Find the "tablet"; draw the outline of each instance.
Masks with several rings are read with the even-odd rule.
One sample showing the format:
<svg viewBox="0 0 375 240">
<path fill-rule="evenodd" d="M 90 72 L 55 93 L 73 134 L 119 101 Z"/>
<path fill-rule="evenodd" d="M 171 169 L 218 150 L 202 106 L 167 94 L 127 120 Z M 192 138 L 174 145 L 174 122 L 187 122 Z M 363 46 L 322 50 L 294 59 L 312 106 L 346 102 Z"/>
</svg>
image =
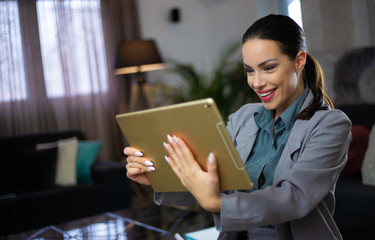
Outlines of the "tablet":
<svg viewBox="0 0 375 240">
<path fill-rule="evenodd" d="M 164 156 L 168 154 L 163 145 L 163 142 L 167 142 L 167 134 L 175 135 L 183 139 L 189 147 L 203 170 L 207 170 L 206 166 L 207 158 L 210 152 L 214 152 L 218 166 L 218 172 L 220 179 L 220 190 L 247 190 L 252 189 L 253 184 L 234 145 L 223 120 L 213 99 L 207 98 L 183 103 L 117 115 L 116 119 L 129 145 L 143 152 L 145 157 L 153 161 L 156 171 L 146 173 L 155 192 L 180 192 L 187 191 L 166 161 Z"/>
</svg>

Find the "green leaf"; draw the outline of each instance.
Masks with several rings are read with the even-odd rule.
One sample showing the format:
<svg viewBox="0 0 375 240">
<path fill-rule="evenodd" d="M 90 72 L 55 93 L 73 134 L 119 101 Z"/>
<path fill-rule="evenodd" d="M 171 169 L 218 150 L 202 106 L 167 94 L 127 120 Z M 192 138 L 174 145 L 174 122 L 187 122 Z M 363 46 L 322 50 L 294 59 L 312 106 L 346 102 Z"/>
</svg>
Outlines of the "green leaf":
<svg viewBox="0 0 375 240">
<path fill-rule="evenodd" d="M 181 102 L 211 97 L 214 99 L 224 119 L 227 120 L 228 116 L 242 105 L 247 103 L 260 101 L 252 89 L 248 86 L 245 72 L 243 66 L 242 60 L 239 55 L 238 57 L 241 44 L 237 42 L 228 44 L 219 54 L 219 57 L 212 73 L 207 76 L 203 73 L 198 72 L 192 64 L 179 62 L 175 60 L 169 60 L 172 66 L 172 67 L 169 71 L 178 75 L 182 78 L 183 82 L 182 86 L 176 87 L 173 92 L 173 98 L 175 102 Z"/>
</svg>

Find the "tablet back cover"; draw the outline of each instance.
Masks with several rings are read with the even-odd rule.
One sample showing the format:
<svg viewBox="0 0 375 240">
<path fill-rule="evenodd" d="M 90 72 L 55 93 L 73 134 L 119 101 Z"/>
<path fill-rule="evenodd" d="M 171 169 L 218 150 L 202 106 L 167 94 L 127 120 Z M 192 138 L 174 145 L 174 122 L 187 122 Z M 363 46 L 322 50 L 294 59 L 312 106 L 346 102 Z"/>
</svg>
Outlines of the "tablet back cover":
<svg viewBox="0 0 375 240">
<path fill-rule="evenodd" d="M 176 192 L 187 191 L 163 157 L 168 154 L 163 145 L 163 142 L 167 142 L 167 134 L 175 135 L 183 139 L 190 148 L 201 167 L 206 171 L 206 165 L 207 157 L 211 151 L 215 154 L 218 165 L 218 169 L 220 180 L 220 190 L 248 189 L 252 189 L 253 185 L 249 176 L 237 152 L 215 103 L 211 98 L 189 102 L 117 115 L 116 119 L 130 146 L 134 147 L 143 152 L 145 157 L 153 161 L 156 171 L 146 173 L 155 192 Z"/>
</svg>

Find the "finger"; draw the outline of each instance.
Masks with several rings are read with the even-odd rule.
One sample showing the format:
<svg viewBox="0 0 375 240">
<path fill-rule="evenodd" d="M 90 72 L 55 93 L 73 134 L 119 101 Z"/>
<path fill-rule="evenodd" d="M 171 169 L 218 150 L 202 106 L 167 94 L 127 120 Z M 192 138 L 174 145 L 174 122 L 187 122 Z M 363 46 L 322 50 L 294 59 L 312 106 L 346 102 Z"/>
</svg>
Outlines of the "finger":
<svg viewBox="0 0 375 240">
<path fill-rule="evenodd" d="M 207 172 L 210 177 L 211 181 L 214 183 L 216 183 L 216 187 L 215 187 L 217 192 L 219 192 L 220 184 L 218 172 L 218 168 L 216 159 L 214 154 L 212 153 L 210 153 L 207 159 Z"/>
<path fill-rule="evenodd" d="M 207 172 L 211 175 L 217 175 L 217 164 L 215 156 L 213 153 L 210 153 L 207 159 Z"/>
<path fill-rule="evenodd" d="M 171 156 L 175 161 L 177 165 L 181 165 L 181 162 L 185 156 L 183 153 L 179 144 L 179 143 L 183 140 L 175 136 L 172 137 L 168 134 L 167 136 L 169 143 L 170 148 L 168 149 Z"/>
<path fill-rule="evenodd" d="M 194 155 L 192 153 L 190 149 L 183 139 L 180 138 L 176 136 L 174 136 L 174 137 L 176 144 L 176 151 L 179 155 L 181 158 L 182 156 L 181 161 L 185 161 L 183 163 L 187 164 L 186 160 L 190 160 L 194 159 Z M 189 163 L 190 165 L 190 162 Z"/>
<path fill-rule="evenodd" d="M 193 169 L 198 167 L 199 166 L 192 152 L 187 144 L 180 138 L 176 136 L 173 136 L 173 146 L 178 160 L 178 164 L 183 167 L 189 166 L 190 169 Z"/>
<path fill-rule="evenodd" d="M 182 175 L 181 166 L 176 165 L 175 161 L 171 158 L 167 156 L 165 156 L 165 158 L 167 162 L 170 166 L 173 171 L 180 180 L 183 185 L 185 186 L 184 179 L 183 181 Z"/>
<path fill-rule="evenodd" d="M 133 156 L 142 157 L 143 155 L 143 153 L 137 149 L 135 148 L 129 147 L 124 148 L 124 151 L 123 151 L 125 155 L 129 156 Z"/>
<path fill-rule="evenodd" d="M 175 170 L 175 172 L 178 176 L 179 174 L 178 166 L 173 158 L 166 156 L 164 156 L 164 157 L 166 161 L 172 169 L 174 172 Z"/>
<path fill-rule="evenodd" d="M 155 164 L 152 161 L 146 158 L 142 157 L 129 156 L 126 158 L 126 162 L 129 163 L 131 163 L 136 162 L 142 164 L 146 166 L 152 166 Z"/>
<path fill-rule="evenodd" d="M 178 136 L 173 136 L 172 138 L 173 140 L 171 144 L 172 145 L 175 152 L 175 153 L 180 160 L 184 160 L 181 158 L 183 158 L 187 155 L 184 154 L 183 146 L 184 147 L 183 141 L 182 139 L 177 137 Z"/>
<path fill-rule="evenodd" d="M 156 170 L 153 162 L 147 159 L 148 158 L 138 157 L 128 156 L 126 160 L 127 161 L 126 168 L 134 167 L 142 169 L 144 171 L 154 171 Z"/>
<path fill-rule="evenodd" d="M 180 156 L 179 155 L 176 151 L 177 151 L 177 147 L 174 139 L 168 134 L 167 137 L 169 143 L 164 143 L 164 146 L 168 152 L 170 156 L 170 160 L 171 158 L 173 160 L 173 164 L 170 166 L 174 167 L 177 166 L 181 166 L 180 160 Z"/>
<path fill-rule="evenodd" d="M 126 165 L 126 169 L 129 170 L 134 168 L 138 169 L 142 172 L 146 172 L 155 171 L 155 167 L 152 165 L 153 166 L 146 165 L 136 162 L 131 162 Z"/>
<path fill-rule="evenodd" d="M 128 178 L 129 176 L 133 176 L 145 173 L 145 170 L 141 168 L 129 167 L 125 168 L 127 169 L 127 174 Z"/>
<path fill-rule="evenodd" d="M 128 178 L 134 181 L 135 180 L 141 175 L 145 173 L 143 170 L 138 168 L 139 169 L 135 168 L 130 168 L 132 169 L 127 170 L 126 174 Z"/>
</svg>

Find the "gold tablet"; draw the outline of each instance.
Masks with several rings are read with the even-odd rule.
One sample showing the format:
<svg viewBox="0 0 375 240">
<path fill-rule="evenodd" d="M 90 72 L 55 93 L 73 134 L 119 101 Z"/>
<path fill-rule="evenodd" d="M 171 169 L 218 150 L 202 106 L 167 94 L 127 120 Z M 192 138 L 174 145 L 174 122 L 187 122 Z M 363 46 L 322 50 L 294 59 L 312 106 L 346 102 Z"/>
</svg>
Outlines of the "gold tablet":
<svg viewBox="0 0 375 240">
<path fill-rule="evenodd" d="M 207 170 L 206 165 L 207 158 L 210 152 L 214 152 L 218 166 L 218 171 L 220 179 L 220 190 L 245 190 L 252 189 L 253 185 L 228 132 L 216 105 L 213 99 L 209 98 L 189 102 L 117 115 L 116 119 L 130 146 L 138 149 L 143 152 L 145 157 L 153 161 L 156 171 L 146 173 L 155 192 L 176 192 L 187 191 L 166 161 L 164 157 L 167 153 L 162 143 L 167 141 L 167 134 L 174 135 L 182 138 L 188 145 L 196 158 L 202 169 Z"/>
</svg>

